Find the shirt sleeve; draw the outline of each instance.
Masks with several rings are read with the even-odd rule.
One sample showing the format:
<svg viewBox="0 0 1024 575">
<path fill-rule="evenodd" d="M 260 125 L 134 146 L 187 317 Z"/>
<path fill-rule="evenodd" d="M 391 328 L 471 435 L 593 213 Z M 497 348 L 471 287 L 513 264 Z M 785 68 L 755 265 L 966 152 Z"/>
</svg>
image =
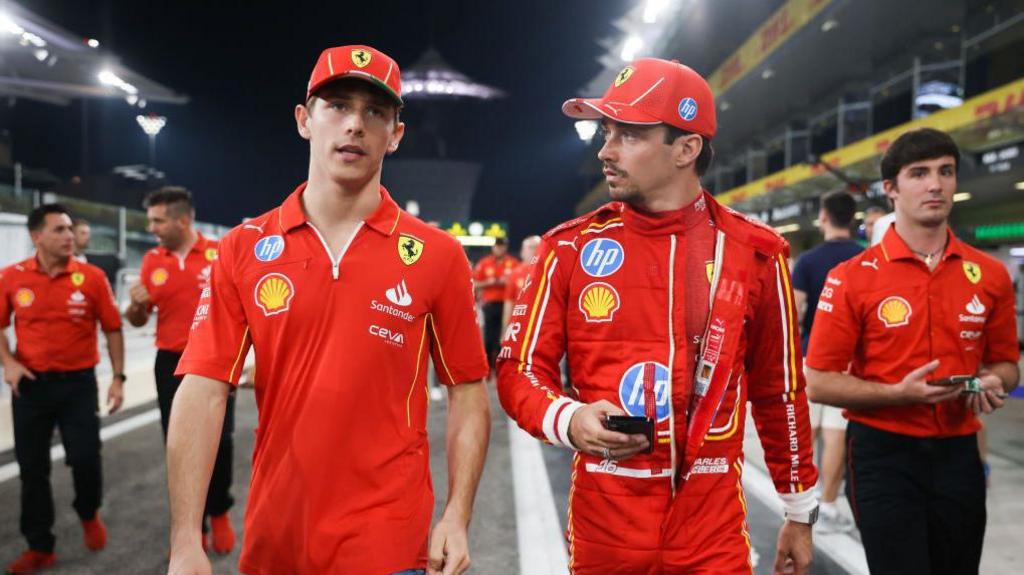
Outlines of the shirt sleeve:
<svg viewBox="0 0 1024 575">
<path fill-rule="evenodd" d="M 1015 303 L 1015 295 L 1010 277 L 1003 267 L 996 270 L 998 280 L 993 309 L 984 328 L 984 346 L 983 363 L 988 364 L 1000 362 L 1010 362 L 1017 363 L 1020 357 L 1020 350 L 1017 331 Z"/>
<path fill-rule="evenodd" d="M 0 329 L 5 329 L 11 325 L 11 318 L 12 308 L 10 302 L 9 295 L 7 274 L 0 272 Z"/>
<path fill-rule="evenodd" d="M 147 306 L 147 312 L 151 313 L 156 305 L 153 300 L 154 291 L 152 282 L 153 264 L 153 259 L 151 256 L 149 251 L 143 257 L 140 269 L 140 274 L 139 281 L 147 291 L 150 297 L 150 301 Z"/>
<path fill-rule="evenodd" d="M 809 263 L 806 257 L 802 256 L 798 258 L 793 270 L 792 281 L 793 282 L 792 286 L 794 290 L 798 290 L 806 293 L 810 293 L 810 280 L 808 271 Z"/>
<path fill-rule="evenodd" d="M 122 322 L 113 291 L 109 282 L 105 274 L 101 270 L 96 270 L 95 276 L 97 281 L 93 292 L 97 315 L 101 328 L 105 332 L 112 332 L 122 330 Z"/>
<path fill-rule="evenodd" d="M 188 342 L 176 371 L 176 376 L 191 374 L 229 383 L 233 386 L 237 385 L 244 365 L 244 361 L 252 342 L 247 319 L 237 285 L 236 270 L 234 266 L 234 234 L 229 234 L 220 244 L 218 257 L 213 261 L 209 288 L 203 289 L 194 317 Z"/>
<path fill-rule="evenodd" d="M 787 512 L 800 513 L 810 512 L 817 503 L 813 488 L 817 481 L 818 472 L 813 462 L 812 436 L 798 338 L 797 317 L 784 250 L 765 263 L 761 275 L 762 290 L 752 320 L 748 326 L 747 340 L 754 343 L 749 348 L 746 360 L 748 395 L 752 405 L 752 415 L 764 450 L 765 460 L 777 491 L 784 502 Z"/>
<path fill-rule="evenodd" d="M 486 279 L 485 269 L 487 258 L 485 257 L 479 260 L 473 268 L 473 272 L 472 279 L 476 282 L 480 282 Z"/>
<path fill-rule="evenodd" d="M 840 264 L 829 273 L 823 286 L 809 340 L 806 361 L 807 366 L 821 371 L 844 372 L 848 369 L 861 336 L 862 327 L 849 284 L 848 265 Z"/>
<path fill-rule="evenodd" d="M 560 362 L 566 350 L 566 320 L 570 270 L 575 261 L 561 261 L 546 239 L 539 246 L 537 263 L 531 269 L 522 292 L 515 303 L 497 360 L 497 386 L 500 400 L 505 411 L 526 431 L 535 437 L 553 444 L 574 448 L 568 437 L 568 429 L 572 414 L 585 405 L 564 395 L 561 378 Z"/>
<path fill-rule="evenodd" d="M 470 264 L 462 250 L 453 247 L 448 270 L 440 287 L 438 297 L 433 303 L 428 320 L 431 340 L 431 352 L 440 381 L 447 385 L 479 381 L 488 375 L 489 370 L 480 330 L 477 323 Z"/>
</svg>

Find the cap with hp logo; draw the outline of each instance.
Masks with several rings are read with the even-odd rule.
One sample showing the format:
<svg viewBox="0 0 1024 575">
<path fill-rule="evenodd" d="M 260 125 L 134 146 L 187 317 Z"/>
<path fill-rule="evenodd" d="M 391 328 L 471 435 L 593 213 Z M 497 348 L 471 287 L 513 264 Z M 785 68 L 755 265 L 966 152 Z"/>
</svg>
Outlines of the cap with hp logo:
<svg viewBox="0 0 1024 575">
<path fill-rule="evenodd" d="M 562 106 L 562 112 L 571 117 L 581 119 L 599 119 L 605 117 L 618 122 L 646 125 L 663 123 L 713 139 L 717 129 L 716 112 L 712 92 L 705 79 L 692 69 L 678 62 L 652 58 L 637 59 L 624 68 L 616 75 L 608 89 L 601 98 L 576 98 L 568 100 Z"/>
</svg>

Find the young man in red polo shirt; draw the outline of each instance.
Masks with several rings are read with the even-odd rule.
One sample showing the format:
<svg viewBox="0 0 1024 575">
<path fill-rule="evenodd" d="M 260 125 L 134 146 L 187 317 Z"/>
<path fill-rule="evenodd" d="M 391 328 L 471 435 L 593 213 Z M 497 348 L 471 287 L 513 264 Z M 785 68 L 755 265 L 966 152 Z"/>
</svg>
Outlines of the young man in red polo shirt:
<svg viewBox="0 0 1024 575">
<path fill-rule="evenodd" d="M 158 238 L 159 245 L 146 253 L 143 257 L 139 282 L 130 287 L 131 303 L 124 315 L 132 325 L 138 327 L 145 325 L 155 308 L 157 315 L 156 340 L 157 352 L 154 371 L 162 428 L 165 438 L 173 399 L 182 379 L 174 374 L 186 344 L 201 292 L 208 287 L 213 262 L 217 256 L 217 242 L 202 235 L 194 226 L 195 210 L 191 192 L 181 187 L 166 187 L 149 194 L 145 201 L 150 232 Z M 205 518 L 209 518 L 212 531 L 210 545 L 216 553 L 229 553 L 235 544 L 235 534 L 227 514 L 233 503 L 231 493 L 235 394 L 228 395 L 223 426 L 204 511 L 203 532 L 208 529 Z"/>
<path fill-rule="evenodd" d="M 810 400 L 847 409 L 847 494 L 857 520 L 871 572 L 918 574 L 962 574 L 978 572 L 986 523 L 985 482 L 976 436 L 980 426 L 976 414 L 1002 407 L 1004 396 L 1017 386 L 1019 352 L 1016 331 L 1013 288 L 1007 270 L 999 261 L 957 239 L 947 225 L 957 186 L 959 150 L 947 133 L 923 128 L 898 137 L 880 162 L 883 184 L 897 216 L 880 243 L 831 270 L 819 301 L 806 361 Z M 967 384 L 948 380 L 966 375 Z"/>
<path fill-rule="evenodd" d="M 102 498 L 102 475 L 98 391 L 94 367 L 99 362 L 96 329 L 98 323 L 107 340 L 113 376 L 106 400 L 110 414 L 118 410 L 123 400 L 124 347 L 120 318 L 111 289 L 103 270 L 74 258 L 74 235 L 68 210 L 56 203 L 35 208 L 27 222 L 36 254 L 0 272 L 0 330 L 10 326 L 13 313 L 17 348 L 12 354 L 6 336 L 0 331 L 0 356 L 4 369 L 4 380 L 12 387 L 15 451 L 21 475 L 21 530 L 30 548 L 6 568 L 8 573 L 28 574 L 55 564 L 54 506 L 50 483 L 50 444 L 55 426 L 59 426 L 68 464 L 72 469 L 75 492 L 74 507 L 83 525 L 85 545 L 93 552 L 105 548 L 107 533 L 98 513 Z"/>
<path fill-rule="evenodd" d="M 491 253 L 478 260 L 474 270 L 474 286 L 478 293 L 484 320 L 484 342 L 489 362 L 493 365 L 500 344 L 506 285 L 509 275 L 520 262 L 508 253 L 507 238 L 497 238 L 491 249 Z"/>
<path fill-rule="evenodd" d="M 198 526 L 226 400 L 251 345 L 256 351 L 255 387 L 259 419 L 240 568 L 246 574 L 295 573 L 393 573 L 407 571 L 454 574 L 468 569 L 467 527 L 490 433 L 488 397 L 482 382 L 488 371 L 475 317 L 469 262 L 454 237 L 403 212 L 379 183 L 384 155 L 396 151 L 405 128 L 397 117 L 402 104 L 399 67 L 390 57 L 366 45 L 325 49 L 312 72 L 304 103 L 295 107 L 297 130 L 310 144 L 309 177 L 279 207 L 236 228 L 222 239 L 209 290 L 203 292 L 178 374 L 187 374 L 174 401 L 168 441 L 172 529 L 171 574 L 209 573 L 209 564 L 201 549 Z M 448 503 L 428 542 L 433 505 L 426 426 L 428 353 L 448 390 Z"/>
</svg>

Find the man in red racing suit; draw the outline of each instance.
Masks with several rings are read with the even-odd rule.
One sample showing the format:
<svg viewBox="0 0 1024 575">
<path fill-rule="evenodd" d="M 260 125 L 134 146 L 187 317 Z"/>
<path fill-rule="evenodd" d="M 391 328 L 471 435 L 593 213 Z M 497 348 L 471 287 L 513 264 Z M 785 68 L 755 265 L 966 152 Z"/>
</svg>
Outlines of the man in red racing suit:
<svg viewBox="0 0 1024 575">
<path fill-rule="evenodd" d="M 714 102 L 703 78 L 679 63 L 645 58 L 628 66 L 601 100 L 569 100 L 562 110 L 575 117 L 603 116 L 606 143 L 600 154 L 614 202 L 544 234 L 535 265 L 513 309 L 499 356 L 498 389 L 502 405 L 524 430 L 545 441 L 577 450 L 573 462 L 567 533 L 571 572 L 581 574 L 751 573 L 750 546 L 741 478 L 746 404 L 750 401 L 772 479 L 783 501 L 787 519 L 780 533 L 776 568 L 791 564 L 799 574 L 808 568 L 811 551 L 810 525 L 816 516 L 815 469 L 785 240 L 772 230 L 720 205 L 700 187 L 699 176 L 711 161 L 699 159 L 715 131 Z M 655 421 L 652 453 L 643 435 L 624 435 L 603 428 L 604 417 L 617 414 L 648 417 Z M 666 160 L 680 171 L 672 186 L 660 186 L 654 176 Z M 567 353 L 573 391 L 563 394 L 558 362 Z M 647 94 L 656 101 L 645 108 L 621 104 L 642 100 Z M 683 114 L 687 98 L 706 115 Z"/>
</svg>

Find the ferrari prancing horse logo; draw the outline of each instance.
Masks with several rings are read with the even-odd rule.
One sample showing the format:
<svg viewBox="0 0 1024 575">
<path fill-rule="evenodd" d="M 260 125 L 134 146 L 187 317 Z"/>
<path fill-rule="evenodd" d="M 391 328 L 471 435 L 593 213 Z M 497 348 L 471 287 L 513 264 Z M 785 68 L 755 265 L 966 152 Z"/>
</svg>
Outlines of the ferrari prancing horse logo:
<svg viewBox="0 0 1024 575">
<path fill-rule="evenodd" d="M 364 68 L 370 63 L 372 55 L 368 51 L 361 49 L 356 49 L 351 52 L 351 59 L 354 65 L 355 65 L 359 68 Z"/>
<path fill-rule="evenodd" d="M 976 263 L 969 261 L 964 261 L 962 265 L 965 274 L 968 280 L 973 284 L 978 284 L 982 277 L 982 272 L 980 266 Z"/>
<path fill-rule="evenodd" d="M 628 66 L 623 68 L 620 72 L 616 77 L 614 82 L 614 86 L 618 87 L 625 83 L 634 73 L 634 67 Z"/>
<path fill-rule="evenodd" d="M 411 235 L 402 233 L 399 237 L 397 246 L 399 255 L 402 261 L 407 265 L 411 265 L 417 262 L 420 258 L 422 254 L 424 246 L 423 241 Z"/>
</svg>

